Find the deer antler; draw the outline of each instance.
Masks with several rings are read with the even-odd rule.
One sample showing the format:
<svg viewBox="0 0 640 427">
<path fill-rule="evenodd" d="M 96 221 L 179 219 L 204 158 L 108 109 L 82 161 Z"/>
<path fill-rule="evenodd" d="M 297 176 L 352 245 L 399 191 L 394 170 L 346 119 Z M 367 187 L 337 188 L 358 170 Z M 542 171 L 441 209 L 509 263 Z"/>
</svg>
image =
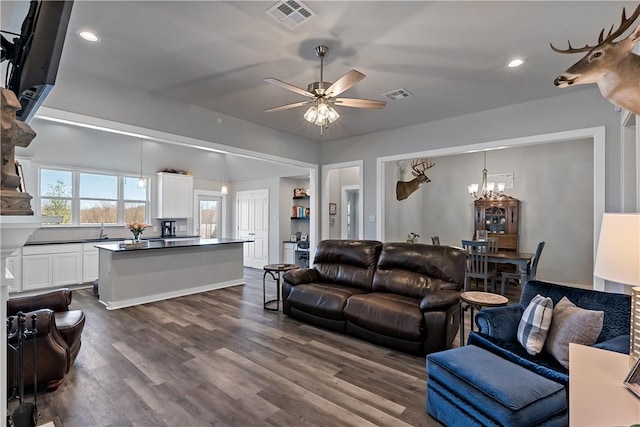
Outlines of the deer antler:
<svg viewBox="0 0 640 427">
<path fill-rule="evenodd" d="M 423 158 L 421 159 L 416 159 L 412 160 L 411 164 L 411 168 L 413 169 L 412 175 L 417 177 L 418 176 L 424 176 L 424 172 L 429 169 L 436 165 L 427 158 Z"/>
<path fill-rule="evenodd" d="M 565 54 L 585 52 L 590 50 L 605 43 L 610 43 L 625 32 L 640 15 L 640 4 L 629 18 L 626 17 L 626 10 L 623 8 L 622 16 L 619 28 L 615 32 L 612 25 L 605 39 L 604 36 L 604 27 L 601 31 L 598 38 L 598 44 L 590 47 L 588 44 L 581 48 L 573 48 L 569 40 L 568 43 L 569 48 L 564 50 L 555 48 L 551 42 L 550 46 L 554 52 Z"/>
</svg>

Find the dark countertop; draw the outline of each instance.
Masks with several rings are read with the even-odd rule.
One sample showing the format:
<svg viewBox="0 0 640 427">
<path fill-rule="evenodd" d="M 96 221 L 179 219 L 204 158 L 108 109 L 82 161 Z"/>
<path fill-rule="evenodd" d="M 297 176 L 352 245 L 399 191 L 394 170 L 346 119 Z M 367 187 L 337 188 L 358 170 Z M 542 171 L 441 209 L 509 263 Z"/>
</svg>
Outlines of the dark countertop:
<svg viewBox="0 0 640 427">
<path fill-rule="evenodd" d="M 153 240 L 141 241 L 144 242 L 148 242 L 141 245 L 134 245 L 122 247 L 119 243 L 105 244 L 101 244 L 95 245 L 96 248 L 115 252 L 119 252 L 156 249 L 165 249 L 185 247 L 211 246 L 229 244 L 244 243 L 249 241 L 247 240 L 226 238 L 216 239 L 201 239 L 197 237 L 190 239 L 175 240 L 168 242 L 161 239 L 157 240 Z"/>
</svg>

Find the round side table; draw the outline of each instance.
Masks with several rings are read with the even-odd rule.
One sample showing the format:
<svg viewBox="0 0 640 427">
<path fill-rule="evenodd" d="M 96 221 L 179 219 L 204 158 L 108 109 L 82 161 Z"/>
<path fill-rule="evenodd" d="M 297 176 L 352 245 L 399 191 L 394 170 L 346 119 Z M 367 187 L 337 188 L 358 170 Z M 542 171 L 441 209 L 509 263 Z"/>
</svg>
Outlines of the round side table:
<svg viewBox="0 0 640 427">
<path fill-rule="evenodd" d="M 300 266 L 293 264 L 268 264 L 263 267 L 264 272 L 263 275 L 263 305 L 264 309 L 272 311 L 279 311 L 280 307 L 281 291 L 281 274 L 290 270 L 296 269 Z M 265 280 L 267 275 L 270 275 L 276 284 L 276 298 L 268 301 L 266 299 L 266 285 Z M 276 309 L 268 306 L 275 302 L 276 304 Z"/>
<path fill-rule="evenodd" d="M 474 310 L 479 310 L 484 307 L 494 307 L 503 306 L 508 303 L 508 299 L 502 295 L 486 292 L 476 291 L 462 292 L 460 298 L 461 317 L 460 322 L 460 346 L 464 346 L 464 312 L 468 309 L 470 309 L 471 320 L 470 329 L 473 332 L 474 318 Z M 463 303 L 467 305 L 463 307 Z"/>
</svg>

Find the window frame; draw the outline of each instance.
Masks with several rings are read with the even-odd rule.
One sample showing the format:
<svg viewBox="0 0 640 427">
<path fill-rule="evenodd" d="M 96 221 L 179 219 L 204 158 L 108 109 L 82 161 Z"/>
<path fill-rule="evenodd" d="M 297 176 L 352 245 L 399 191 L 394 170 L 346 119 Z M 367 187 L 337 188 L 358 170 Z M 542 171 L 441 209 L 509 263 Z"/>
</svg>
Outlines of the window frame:
<svg viewBox="0 0 640 427">
<path fill-rule="evenodd" d="M 64 172 L 70 172 L 72 175 L 72 193 L 71 197 L 59 197 L 54 199 L 70 200 L 71 204 L 71 222 L 67 224 L 53 224 L 52 226 L 64 227 L 73 226 L 90 227 L 100 224 L 90 223 L 80 223 L 80 205 L 82 200 L 90 200 L 116 202 L 117 222 L 105 224 L 111 226 L 122 226 L 126 225 L 125 218 L 125 203 L 144 203 L 145 207 L 145 214 L 144 223 L 150 223 L 151 213 L 151 180 L 149 176 L 145 175 L 141 176 L 146 180 L 145 196 L 145 200 L 128 199 L 124 199 L 124 188 L 125 178 L 128 178 L 137 180 L 140 176 L 139 174 L 114 171 L 79 168 L 74 168 L 54 165 L 38 164 L 34 168 L 36 173 L 37 193 L 33 198 L 35 209 L 37 215 L 42 215 L 42 199 L 53 199 L 42 194 L 43 192 L 41 175 L 43 170 L 50 170 Z M 115 176 L 117 179 L 117 199 L 107 199 L 96 197 L 80 197 L 80 178 L 81 174 L 85 174 Z"/>
</svg>

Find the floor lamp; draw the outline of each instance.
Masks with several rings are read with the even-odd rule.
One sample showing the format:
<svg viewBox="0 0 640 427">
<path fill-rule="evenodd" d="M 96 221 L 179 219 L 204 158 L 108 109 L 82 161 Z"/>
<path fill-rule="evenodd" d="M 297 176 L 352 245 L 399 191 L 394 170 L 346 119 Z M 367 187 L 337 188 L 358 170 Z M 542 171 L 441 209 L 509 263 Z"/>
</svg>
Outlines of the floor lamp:
<svg viewBox="0 0 640 427">
<path fill-rule="evenodd" d="M 631 331 L 630 348 L 630 364 L 633 365 L 640 357 L 640 213 L 627 214 L 619 213 L 605 213 L 603 216 L 594 269 L 595 276 L 606 280 L 632 286 L 632 297 L 630 327 Z"/>
</svg>

